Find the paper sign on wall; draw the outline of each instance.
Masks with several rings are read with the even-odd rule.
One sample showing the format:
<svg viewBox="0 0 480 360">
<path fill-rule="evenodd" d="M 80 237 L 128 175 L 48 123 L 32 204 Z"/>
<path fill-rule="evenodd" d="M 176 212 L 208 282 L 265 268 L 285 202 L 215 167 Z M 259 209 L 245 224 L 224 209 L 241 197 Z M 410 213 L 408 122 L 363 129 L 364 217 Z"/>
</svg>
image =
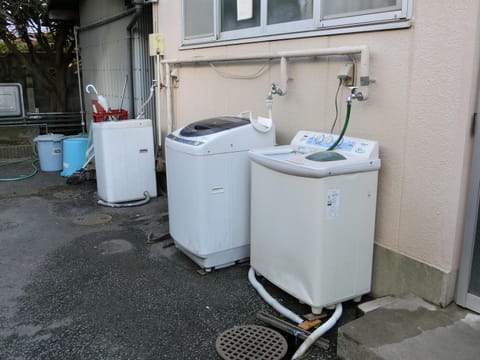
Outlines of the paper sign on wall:
<svg viewBox="0 0 480 360">
<path fill-rule="evenodd" d="M 251 19 L 253 16 L 253 0 L 237 0 L 237 21 L 246 20 Z"/>
</svg>

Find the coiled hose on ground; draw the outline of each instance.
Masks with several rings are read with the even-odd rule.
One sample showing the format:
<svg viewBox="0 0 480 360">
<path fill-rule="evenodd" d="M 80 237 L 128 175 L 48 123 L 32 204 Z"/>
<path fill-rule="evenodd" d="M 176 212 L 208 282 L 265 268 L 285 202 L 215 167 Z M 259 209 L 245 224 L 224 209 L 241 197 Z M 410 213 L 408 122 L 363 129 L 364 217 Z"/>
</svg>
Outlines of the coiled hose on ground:
<svg viewBox="0 0 480 360">
<path fill-rule="evenodd" d="M 25 159 L 21 159 L 17 160 L 0 162 L 0 168 L 6 166 L 13 165 L 29 161 L 31 161 L 31 163 L 33 170 L 30 174 L 25 175 L 21 175 L 17 177 L 9 178 L 0 178 L 0 182 L 9 182 L 25 180 L 34 176 L 38 173 L 38 169 L 36 165 L 34 164 L 39 160 L 35 158 L 27 158 Z"/>
</svg>

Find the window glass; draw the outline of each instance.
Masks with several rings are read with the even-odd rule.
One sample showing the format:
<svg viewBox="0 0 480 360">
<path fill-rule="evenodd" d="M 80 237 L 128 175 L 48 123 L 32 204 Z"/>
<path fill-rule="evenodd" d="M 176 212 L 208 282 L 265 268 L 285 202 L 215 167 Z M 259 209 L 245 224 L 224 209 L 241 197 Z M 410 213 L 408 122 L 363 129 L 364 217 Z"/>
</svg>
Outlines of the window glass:
<svg viewBox="0 0 480 360">
<path fill-rule="evenodd" d="M 237 0 L 222 0 L 221 5 L 221 31 L 229 31 L 243 29 L 247 28 L 256 27 L 260 25 L 260 0 L 252 0 L 252 17 L 247 19 L 238 20 L 237 13 Z"/>
<path fill-rule="evenodd" d="M 267 24 L 274 24 L 294 21 L 307 19 L 311 19 L 313 16 L 313 0 L 268 0 Z"/>
<path fill-rule="evenodd" d="M 184 32 L 185 38 L 198 37 L 212 35 L 214 32 L 214 4 L 212 0 L 184 0 L 183 10 Z"/>
<path fill-rule="evenodd" d="M 384 11 L 399 10 L 401 9 L 401 0 L 323 0 L 321 3 L 321 9 L 322 17 L 336 17 L 372 13 Z"/>
<path fill-rule="evenodd" d="M 192 45 L 204 43 L 208 43 L 237 41 L 241 42 L 245 39 L 249 39 L 274 36 L 275 39 L 298 37 L 309 34 L 313 36 L 320 36 L 324 33 L 348 33 L 356 27 L 368 24 L 370 29 L 385 29 L 410 27 L 408 19 L 411 14 L 411 8 L 413 0 L 182 0 L 183 18 L 183 45 Z"/>
</svg>

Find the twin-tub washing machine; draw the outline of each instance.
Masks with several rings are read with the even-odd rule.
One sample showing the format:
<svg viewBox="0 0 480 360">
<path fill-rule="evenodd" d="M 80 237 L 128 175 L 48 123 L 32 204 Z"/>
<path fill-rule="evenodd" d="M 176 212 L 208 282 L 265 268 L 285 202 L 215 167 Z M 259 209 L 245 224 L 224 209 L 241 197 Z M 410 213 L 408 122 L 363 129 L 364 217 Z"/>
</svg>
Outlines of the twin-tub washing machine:
<svg viewBox="0 0 480 360">
<path fill-rule="evenodd" d="M 220 268 L 248 258 L 250 254 L 250 163 L 248 150 L 260 147 L 273 146 L 275 142 L 275 131 L 273 127 L 259 129 L 250 120 L 240 117 L 217 117 L 195 122 L 168 135 L 165 142 L 169 217 L 170 234 L 178 248 L 204 269 Z"/>
</svg>

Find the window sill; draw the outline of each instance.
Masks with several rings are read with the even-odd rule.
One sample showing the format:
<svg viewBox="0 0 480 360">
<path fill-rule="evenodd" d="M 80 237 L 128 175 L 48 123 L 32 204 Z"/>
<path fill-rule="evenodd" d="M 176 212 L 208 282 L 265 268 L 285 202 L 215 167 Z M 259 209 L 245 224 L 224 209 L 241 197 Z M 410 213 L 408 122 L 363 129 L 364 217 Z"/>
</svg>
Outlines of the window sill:
<svg viewBox="0 0 480 360">
<path fill-rule="evenodd" d="M 246 38 L 227 40 L 219 40 L 202 42 L 186 43 L 180 46 L 179 50 L 185 50 L 205 48 L 230 45 L 234 45 L 252 43 L 269 41 L 295 39 L 312 37 L 338 35 L 367 32 L 390 30 L 410 28 L 412 25 L 412 20 L 397 20 L 399 21 L 382 23 L 361 25 L 346 27 L 340 27 L 299 32 L 295 33 L 267 35 Z"/>
</svg>

